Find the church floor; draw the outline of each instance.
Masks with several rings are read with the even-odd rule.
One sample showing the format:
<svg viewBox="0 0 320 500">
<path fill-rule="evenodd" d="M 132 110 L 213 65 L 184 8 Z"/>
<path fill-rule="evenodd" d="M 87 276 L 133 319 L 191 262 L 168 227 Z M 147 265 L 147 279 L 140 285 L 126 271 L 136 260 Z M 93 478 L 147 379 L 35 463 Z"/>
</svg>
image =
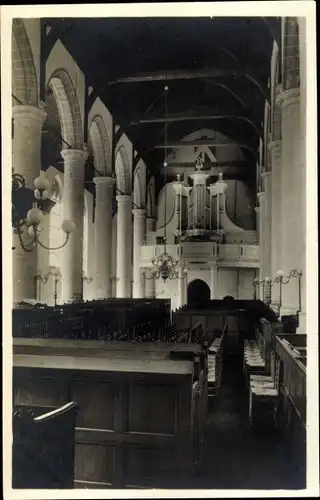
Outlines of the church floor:
<svg viewBox="0 0 320 500">
<path fill-rule="evenodd" d="M 216 399 L 214 408 L 209 408 L 208 423 L 206 443 L 201 469 L 200 476 L 187 484 L 176 486 L 178 488 L 235 489 L 301 489 L 305 488 L 303 479 L 297 477 L 290 470 L 290 465 L 283 438 L 274 432 L 258 431 L 254 432 L 249 428 L 248 419 L 248 402 L 244 379 L 242 375 L 242 359 L 231 356 L 224 361 L 222 380 L 219 395 Z"/>
</svg>

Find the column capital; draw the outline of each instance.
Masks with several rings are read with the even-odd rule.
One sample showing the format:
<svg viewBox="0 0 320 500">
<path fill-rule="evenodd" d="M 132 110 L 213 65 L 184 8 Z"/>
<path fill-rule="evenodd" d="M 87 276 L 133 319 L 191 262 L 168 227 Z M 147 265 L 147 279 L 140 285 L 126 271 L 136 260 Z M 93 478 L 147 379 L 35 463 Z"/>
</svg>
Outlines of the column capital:
<svg viewBox="0 0 320 500">
<path fill-rule="evenodd" d="M 116 201 L 117 201 L 119 205 L 123 205 L 127 204 L 132 203 L 132 196 L 130 195 L 117 195 L 116 197 Z"/>
<path fill-rule="evenodd" d="M 281 140 L 276 140 L 269 142 L 268 147 L 268 148 L 272 155 L 276 156 L 281 154 L 282 142 Z"/>
<path fill-rule="evenodd" d="M 284 108 L 289 106 L 300 102 L 300 89 L 298 88 L 295 88 L 291 89 L 285 90 L 279 93 L 276 99 L 277 104 Z"/>
<path fill-rule="evenodd" d="M 94 177 L 93 180 L 96 186 L 102 186 L 100 185 L 107 186 L 113 186 L 115 183 L 115 178 L 106 176 L 102 176 L 100 177 Z"/>
<path fill-rule="evenodd" d="M 87 159 L 88 157 L 88 152 L 84 150 L 76 149 L 63 149 L 60 153 L 65 162 L 66 161 L 79 165 L 80 163 L 82 166 Z"/>
<path fill-rule="evenodd" d="M 14 120 L 20 120 L 18 119 L 27 120 L 32 120 L 36 122 L 41 125 L 43 124 L 47 116 L 47 114 L 42 108 L 34 106 L 28 105 L 15 105 L 14 107 L 13 105 L 12 115 Z"/>
<path fill-rule="evenodd" d="M 133 215 L 138 218 L 144 218 L 146 215 L 146 210 L 144 209 L 136 209 L 136 208 L 132 210 Z"/>
</svg>

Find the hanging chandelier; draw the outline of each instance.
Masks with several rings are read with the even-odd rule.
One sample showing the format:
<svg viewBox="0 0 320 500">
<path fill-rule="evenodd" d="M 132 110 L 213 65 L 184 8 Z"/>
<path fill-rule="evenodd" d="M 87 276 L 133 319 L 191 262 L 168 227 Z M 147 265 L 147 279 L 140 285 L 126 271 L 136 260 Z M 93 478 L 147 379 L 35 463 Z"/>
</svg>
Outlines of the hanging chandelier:
<svg viewBox="0 0 320 500">
<path fill-rule="evenodd" d="M 152 259 L 152 268 L 143 273 L 146 279 L 157 279 L 162 278 L 164 282 L 168 279 L 172 280 L 175 279 L 183 279 L 179 277 L 179 260 L 174 259 L 174 257 L 168 254 L 167 249 L 167 178 L 167 169 L 168 165 L 167 160 L 167 135 L 168 113 L 168 94 L 169 88 L 165 85 L 165 118 L 166 118 L 164 131 L 165 137 L 165 157 L 163 165 L 164 167 L 164 184 L 165 188 L 164 209 L 164 242 L 163 240 L 164 247 L 163 252 Z"/>
<path fill-rule="evenodd" d="M 40 175 L 34 180 L 34 191 L 26 187 L 26 180 L 22 175 L 12 172 L 12 226 L 14 234 L 18 235 L 20 244 L 23 250 L 27 252 L 31 252 L 38 245 L 47 250 L 57 250 L 63 248 L 67 243 L 71 234 L 75 228 L 73 221 L 66 219 L 62 221 L 61 228 L 66 236 L 65 241 L 60 245 L 56 247 L 50 247 L 44 244 L 39 238 L 41 231 L 40 224 L 44 217 L 42 209 L 45 204 L 50 199 L 50 184 L 43 171 L 40 171 Z M 25 240 L 23 236 L 26 230 L 28 235 Z"/>
</svg>

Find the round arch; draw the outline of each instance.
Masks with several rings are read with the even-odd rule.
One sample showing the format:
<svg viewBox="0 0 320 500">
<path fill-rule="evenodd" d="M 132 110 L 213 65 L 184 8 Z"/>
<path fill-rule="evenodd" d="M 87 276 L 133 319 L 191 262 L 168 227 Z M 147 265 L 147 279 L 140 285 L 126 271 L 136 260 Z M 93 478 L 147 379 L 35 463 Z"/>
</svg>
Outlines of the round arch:
<svg viewBox="0 0 320 500">
<path fill-rule="evenodd" d="M 282 81 L 283 89 L 286 90 L 299 87 L 300 83 L 299 58 L 300 60 L 299 47 L 299 25 L 297 17 L 285 17 L 283 20 L 283 45 L 282 58 L 283 62 L 282 67 Z"/>
<path fill-rule="evenodd" d="M 156 206 L 155 185 L 155 181 L 154 177 L 152 177 L 149 182 L 147 190 L 147 216 L 151 218 L 157 217 L 156 216 Z"/>
<path fill-rule="evenodd" d="M 200 279 L 195 279 L 188 284 L 187 293 L 187 303 L 190 304 L 195 304 L 199 302 L 205 302 L 210 300 L 210 296 L 211 294 L 209 285 L 204 281 Z"/>
<path fill-rule="evenodd" d="M 76 93 L 71 78 L 66 70 L 62 68 L 55 71 L 50 77 L 48 81 L 48 86 L 52 91 L 57 104 L 63 140 L 64 142 L 63 147 L 67 146 L 76 149 L 83 149 L 84 144 L 83 137 L 83 132 L 81 116 L 79 104 Z"/>
<path fill-rule="evenodd" d="M 14 96 L 19 100 L 21 104 L 26 104 L 38 106 L 39 102 L 38 93 L 38 85 L 33 55 L 28 37 L 22 20 L 14 17 L 12 25 L 12 91 Z"/>
<path fill-rule="evenodd" d="M 94 164 L 95 168 L 101 175 L 106 176 L 112 176 L 112 159 L 110 143 L 108 136 L 106 127 L 102 117 L 100 115 L 96 115 L 92 120 L 89 127 L 89 141 L 90 141 L 94 159 Z"/>
<path fill-rule="evenodd" d="M 130 165 L 127 153 L 124 146 L 120 146 L 115 155 L 115 167 L 116 181 L 116 185 L 118 192 L 117 194 L 131 194 L 131 176 Z"/>
<path fill-rule="evenodd" d="M 146 205 L 146 167 L 143 161 L 140 160 L 134 172 L 134 181 L 133 200 L 135 205 L 140 208 L 144 209 Z"/>
</svg>

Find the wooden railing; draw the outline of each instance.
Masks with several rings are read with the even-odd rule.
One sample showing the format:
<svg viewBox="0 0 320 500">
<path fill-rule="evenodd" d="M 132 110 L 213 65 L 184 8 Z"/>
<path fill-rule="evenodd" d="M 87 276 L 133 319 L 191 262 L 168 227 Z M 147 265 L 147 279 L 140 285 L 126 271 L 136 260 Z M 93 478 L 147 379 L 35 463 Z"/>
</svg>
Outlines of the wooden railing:
<svg viewBox="0 0 320 500">
<path fill-rule="evenodd" d="M 275 343 L 276 352 L 281 361 L 280 376 L 280 386 L 284 392 L 285 396 L 289 399 L 299 418 L 306 428 L 306 341 L 306 335 L 301 334 L 285 335 L 276 336 Z"/>
</svg>

